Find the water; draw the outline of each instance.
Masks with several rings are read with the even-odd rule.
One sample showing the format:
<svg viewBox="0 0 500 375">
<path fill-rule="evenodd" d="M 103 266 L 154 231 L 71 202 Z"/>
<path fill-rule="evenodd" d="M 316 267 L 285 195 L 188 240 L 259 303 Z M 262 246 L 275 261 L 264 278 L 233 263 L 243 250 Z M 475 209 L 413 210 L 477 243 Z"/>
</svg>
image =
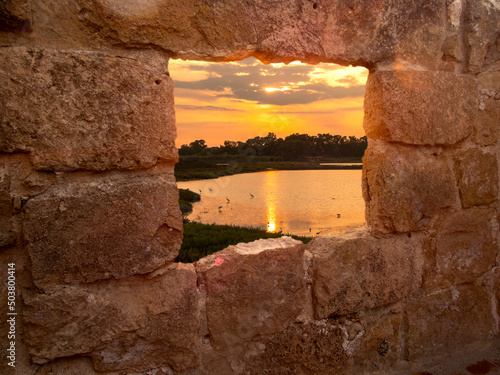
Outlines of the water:
<svg viewBox="0 0 500 375">
<path fill-rule="evenodd" d="M 308 170 L 306 171 L 271 171 L 233 175 L 210 180 L 201 180 L 185 182 L 178 182 L 178 187 L 201 193 L 201 201 L 193 204 L 193 211 L 187 218 L 192 221 L 204 223 L 225 224 L 257 227 L 272 232 L 279 232 L 310 236 L 338 232 L 344 232 L 350 229 L 363 226 L 365 221 L 364 213 L 365 209 L 361 186 L 361 170 Z"/>
</svg>

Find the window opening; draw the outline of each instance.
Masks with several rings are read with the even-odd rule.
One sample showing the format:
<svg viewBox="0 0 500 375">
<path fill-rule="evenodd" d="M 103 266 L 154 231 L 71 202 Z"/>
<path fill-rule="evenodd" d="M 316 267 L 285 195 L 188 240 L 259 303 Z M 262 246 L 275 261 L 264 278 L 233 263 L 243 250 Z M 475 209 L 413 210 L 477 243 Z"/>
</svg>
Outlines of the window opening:
<svg viewBox="0 0 500 375">
<path fill-rule="evenodd" d="M 268 235 L 290 234 L 308 237 L 349 230 L 364 225 L 365 220 L 361 184 L 361 158 L 366 147 L 366 139 L 362 126 L 364 93 L 368 70 L 360 67 L 347 67 L 331 64 L 308 65 L 300 63 L 264 65 L 253 57 L 238 62 L 222 63 L 170 60 L 169 70 L 175 84 L 175 106 L 180 160 L 175 171 L 181 195 L 180 205 L 185 219 L 185 238 L 201 231 L 200 227 L 186 228 L 200 223 L 258 228 Z M 220 237 L 238 237 L 237 242 L 247 242 L 256 238 L 228 234 L 231 228 L 221 228 Z M 264 236 L 261 231 L 254 236 Z M 216 236 L 213 232 L 207 239 Z"/>
</svg>

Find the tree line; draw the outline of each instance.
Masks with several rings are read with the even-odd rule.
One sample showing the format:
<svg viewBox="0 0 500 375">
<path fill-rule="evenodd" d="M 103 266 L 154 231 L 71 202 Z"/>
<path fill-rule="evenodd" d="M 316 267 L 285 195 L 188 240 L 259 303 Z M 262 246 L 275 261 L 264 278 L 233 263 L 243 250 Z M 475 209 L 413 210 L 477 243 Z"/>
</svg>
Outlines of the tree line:
<svg viewBox="0 0 500 375">
<path fill-rule="evenodd" d="M 277 138 L 275 133 L 270 133 L 264 137 L 258 136 L 247 140 L 246 142 L 236 141 L 224 141 L 224 144 L 217 147 L 208 147 L 203 139 L 194 141 L 189 144 L 182 145 L 179 150 L 180 157 L 189 155 L 206 156 L 249 154 L 256 156 L 268 156 L 287 161 L 298 161 L 316 157 L 362 157 L 367 146 L 367 136 L 359 137 L 351 136 L 332 135 L 327 133 L 314 136 L 296 133 L 283 138 Z"/>
</svg>

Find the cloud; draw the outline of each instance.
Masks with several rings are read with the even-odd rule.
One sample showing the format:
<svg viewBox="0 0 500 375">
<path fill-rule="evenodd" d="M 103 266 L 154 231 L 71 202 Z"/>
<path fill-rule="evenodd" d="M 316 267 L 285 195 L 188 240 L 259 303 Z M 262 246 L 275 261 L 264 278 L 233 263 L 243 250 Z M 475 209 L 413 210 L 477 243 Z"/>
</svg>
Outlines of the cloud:
<svg viewBox="0 0 500 375">
<path fill-rule="evenodd" d="M 199 110 L 220 111 L 241 111 L 241 110 L 234 108 L 230 108 L 222 107 L 207 105 L 203 106 L 193 105 L 184 105 L 180 104 L 175 107 L 179 109 L 192 110 Z"/>
<path fill-rule="evenodd" d="M 175 73 L 172 75 L 176 88 L 194 90 L 208 90 L 221 93 L 215 96 L 227 98 L 233 98 L 254 101 L 260 104 L 287 105 L 312 103 L 316 101 L 334 98 L 348 98 L 364 96 L 365 86 L 360 83 L 359 70 L 353 70 L 351 76 L 348 68 L 333 66 L 328 70 L 329 65 L 325 64 L 321 67 L 302 64 L 293 64 L 285 67 L 281 64 L 277 67 L 258 63 L 256 59 L 248 59 L 247 64 L 237 63 L 223 63 L 204 65 L 192 64 L 187 67 L 199 72 L 203 71 L 205 78 L 194 81 L 176 80 Z M 275 91 L 269 92 L 264 89 L 273 87 Z"/>
</svg>

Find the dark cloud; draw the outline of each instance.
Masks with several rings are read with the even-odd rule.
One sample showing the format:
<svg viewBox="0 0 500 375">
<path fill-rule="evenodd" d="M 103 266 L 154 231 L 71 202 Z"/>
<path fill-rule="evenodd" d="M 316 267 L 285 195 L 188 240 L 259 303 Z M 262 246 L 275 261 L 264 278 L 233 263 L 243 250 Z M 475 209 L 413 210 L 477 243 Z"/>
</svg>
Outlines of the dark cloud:
<svg viewBox="0 0 500 375">
<path fill-rule="evenodd" d="M 212 106 L 206 106 L 186 105 L 176 105 L 177 109 L 178 108 L 189 110 L 202 110 L 221 111 L 242 111 L 240 110 L 231 108 Z"/>
<path fill-rule="evenodd" d="M 295 104 L 308 104 L 316 101 L 335 98 L 335 99 L 364 96 L 365 86 L 361 85 L 346 87 L 333 87 L 323 83 L 310 81 L 308 74 L 316 68 L 309 65 L 293 65 L 277 68 L 269 65 L 253 64 L 252 60 L 248 59 L 252 63 L 244 66 L 235 64 L 211 64 L 206 66 L 190 65 L 190 69 L 208 72 L 209 77 L 203 80 L 191 82 L 181 81 L 176 81 L 174 75 L 175 87 L 194 90 L 209 90 L 222 93 L 216 96 L 256 101 L 261 104 L 288 105 Z M 279 87 L 296 84 L 300 82 L 305 83 L 292 90 L 269 92 L 264 91 L 264 87 Z M 339 82 L 352 84 L 356 83 L 355 78 L 344 78 Z M 227 94 L 227 89 L 231 90 L 232 94 Z M 238 75 L 238 73 L 245 73 L 245 75 Z"/>
</svg>

